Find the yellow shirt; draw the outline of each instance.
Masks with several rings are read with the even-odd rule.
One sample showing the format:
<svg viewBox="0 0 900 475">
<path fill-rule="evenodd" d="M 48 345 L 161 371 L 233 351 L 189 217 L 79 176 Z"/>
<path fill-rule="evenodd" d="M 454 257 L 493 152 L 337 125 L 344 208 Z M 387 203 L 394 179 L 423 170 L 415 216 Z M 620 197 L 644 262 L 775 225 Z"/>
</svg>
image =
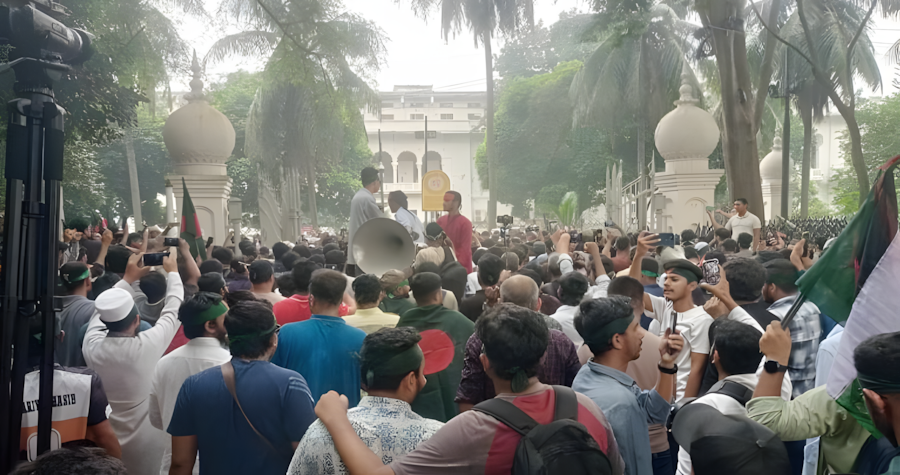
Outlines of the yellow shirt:
<svg viewBox="0 0 900 475">
<path fill-rule="evenodd" d="M 377 307 L 366 309 L 357 309 L 355 314 L 344 316 L 345 323 L 361 330 L 368 334 L 372 333 L 382 328 L 386 327 L 391 328 L 395 327 L 400 317 L 395 314 L 383 312 Z"/>
</svg>

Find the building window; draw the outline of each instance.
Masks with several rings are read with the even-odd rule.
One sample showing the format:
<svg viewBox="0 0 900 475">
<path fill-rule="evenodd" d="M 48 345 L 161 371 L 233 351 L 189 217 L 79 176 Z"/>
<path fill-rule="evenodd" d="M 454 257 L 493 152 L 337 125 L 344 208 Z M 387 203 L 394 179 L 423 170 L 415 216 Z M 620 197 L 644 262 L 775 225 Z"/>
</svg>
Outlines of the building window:
<svg viewBox="0 0 900 475">
<path fill-rule="evenodd" d="M 816 134 L 813 141 L 810 157 L 811 157 L 810 164 L 810 169 L 820 169 L 820 164 L 819 155 L 821 146 L 824 142 L 822 134 Z"/>
<path fill-rule="evenodd" d="M 440 107 L 443 108 L 453 108 L 453 103 L 440 103 Z"/>
<path fill-rule="evenodd" d="M 441 114 L 440 116 L 441 120 L 453 120 L 454 116 L 453 114 Z"/>
<path fill-rule="evenodd" d="M 394 120 L 394 115 L 392 114 L 382 114 L 381 119 L 384 120 Z"/>
<path fill-rule="evenodd" d="M 481 114 L 474 113 L 470 113 L 469 115 L 468 113 L 468 120 L 480 120 L 481 118 Z"/>
<path fill-rule="evenodd" d="M 381 108 L 384 109 L 389 108 L 393 108 L 394 106 L 394 104 L 392 103 L 388 103 L 384 102 L 381 104 Z"/>
<path fill-rule="evenodd" d="M 425 107 L 425 104 L 423 103 L 412 103 L 411 102 L 410 107 L 415 108 L 421 108 Z"/>
<path fill-rule="evenodd" d="M 483 210 L 479 209 L 475 210 L 475 221 L 483 221 L 484 219 L 484 214 Z"/>
<path fill-rule="evenodd" d="M 479 103 L 468 103 L 467 107 L 470 108 L 481 108 L 481 104 Z"/>
<path fill-rule="evenodd" d="M 410 114 L 410 120 L 424 120 L 424 114 Z"/>
<path fill-rule="evenodd" d="M 418 139 L 424 139 L 425 136 L 424 131 L 416 131 L 415 134 L 415 138 Z M 428 131 L 428 138 L 436 138 L 436 131 Z"/>
</svg>

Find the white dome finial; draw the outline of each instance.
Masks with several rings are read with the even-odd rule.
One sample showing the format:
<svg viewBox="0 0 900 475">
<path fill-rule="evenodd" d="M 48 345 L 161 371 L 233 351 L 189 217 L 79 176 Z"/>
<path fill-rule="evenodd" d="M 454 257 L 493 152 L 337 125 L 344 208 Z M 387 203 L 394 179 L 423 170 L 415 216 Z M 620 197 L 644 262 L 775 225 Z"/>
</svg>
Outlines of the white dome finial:
<svg viewBox="0 0 900 475">
<path fill-rule="evenodd" d="M 201 72 L 202 70 L 197 57 L 196 50 L 194 50 L 193 55 L 191 70 L 193 73 L 193 78 L 190 82 L 191 92 L 183 96 L 190 102 L 206 100 L 203 90 L 204 84 L 201 78 Z"/>
<path fill-rule="evenodd" d="M 679 90 L 680 94 L 679 100 L 675 101 L 676 109 L 665 115 L 658 124 L 655 134 L 655 141 L 657 148 L 665 160 L 676 160 L 706 158 L 714 151 L 719 141 L 720 133 L 715 120 L 709 112 L 698 107 L 699 100 L 694 97 L 691 76 L 686 64 L 681 74 L 682 84 Z"/>
<path fill-rule="evenodd" d="M 764 157 L 759 166 L 760 168 L 760 175 L 764 182 L 779 182 L 782 178 L 782 162 L 783 158 L 782 143 L 781 137 L 776 136 L 773 141 L 772 151 Z"/>
</svg>

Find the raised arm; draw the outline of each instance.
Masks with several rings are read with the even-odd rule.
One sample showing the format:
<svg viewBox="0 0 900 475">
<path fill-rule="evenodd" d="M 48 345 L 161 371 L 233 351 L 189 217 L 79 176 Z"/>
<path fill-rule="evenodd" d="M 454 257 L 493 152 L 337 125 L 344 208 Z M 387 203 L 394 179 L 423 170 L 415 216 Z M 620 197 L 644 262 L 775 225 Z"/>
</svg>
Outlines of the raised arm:
<svg viewBox="0 0 900 475">
<path fill-rule="evenodd" d="M 316 414 L 326 427 L 331 435 L 337 450 L 348 471 L 352 475 L 394 475 L 394 471 L 388 465 L 384 465 L 380 457 L 374 454 L 360 438 L 350 423 L 347 416 L 348 400 L 346 396 L 340 395 L 334 391 L 330 391 L 321 397 L 315 408 Z"/>
<path fill-rule="evenodd" d="M 654 247 L 659 241 L 658 234 L 645 234 L 642 232 L 638 239 L 638 243 L 635 252 L 633 263 L 640 263 L 644 257 L 648 254 L 649 250 Z M 631 264 L 628 276 L 640 281 L 641 276 L 641 265 L 635 265 Z M 653 309 L 653 303 L 649 293 L 644 292 L 644 304 L 647 309 Z"/>
<path fill-rule="evenodd" d="M 95 259 L 95 264 L 99 264 L 105 267 L 105 261 L 108 251 L 110 245 L 113 239 L 113 235 L 112 230 L 106 229 L 103 234 L 101 238 L 101 248 L 96 260 Z"/>
<path fill-rule="evenodd" d="M 602 275 L 606 275 L 605 269 L 602 263 L 598 244 L 594 242 L 585 242 L 584 248 L 592 257 L 593 262 L 594 266 L 594 274 L 595 278 Z"/>
<path fill-rule="evenodd" d="M 190 247 L 186 240 L 179 238 L 179 242 L 178 251 L 184 263 L 185 274 L 183 277 L 183 283 L 187 285 L 196 285 L 201 274 L 197 263 L 190 253 Z"/>
<path fill-rule="evenodd" d="M 714 229 L 719 229 L 724 227 L 718 223 L 712 213 L 707 210 L 707 213 L 709 217 L 711 223 Z"/>
<path fill-rule="evenodd" d="M 155 325 L 151 329 L 141 332 L 138 336 L 145 344 L 152 345 L 159 351 L 157 357 L 161 357 L 171 342 L 181 324 L 177 317 L 179 308 L 184 299 L 184 290 L 182 282 L 177 270 L 177 262 L 176 257 L 170 255 L 163 258 L 163 267 L 167 275 L 167 290 L 163 308 Z"/>
</svg>

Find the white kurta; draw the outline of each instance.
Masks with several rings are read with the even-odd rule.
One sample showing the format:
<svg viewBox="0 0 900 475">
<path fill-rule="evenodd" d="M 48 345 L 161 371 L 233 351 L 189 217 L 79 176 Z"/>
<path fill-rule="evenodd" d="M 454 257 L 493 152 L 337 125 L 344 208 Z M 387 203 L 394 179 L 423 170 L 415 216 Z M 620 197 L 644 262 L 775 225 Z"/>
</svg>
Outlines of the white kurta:
<svg viewBox="0 0 900 475">
<path fill-rule="evenodd" d="M 406 228 L 410 235 L 417 234 L 417 236 L 412 239 L 416 243 L 426 244 L 424 236 L 425 233 L 423 224 L 416 215 L 404 208 L 400 207 L 395 215 L 395 220 Z"/>
<path fill-rule="evenodd" d="M 162 475 L 168 475 L 171 464 L 171 437 L 166 431 L 171 420 L 178 394 L 185 380 L 189 377 L 210 368 L 224 364 L 232 358 L 229 351 L 223 348 L 217 339 L 208 337 L 199 337 L 191 340 L 185 345 L 164 356 L 157 364 L 151 380 L 149 415 L 151 425 L 163 432 L 156 432 L 162 438 L 165 447 L 159 472 Z M 193 466 L 193 474 L 199 474 L 199 462 Z"/>
<path fill-rule="evenodd" d="M 356 263 L 353 255 L 352 248 L 356 232 L 366 221 L 379 217 L 384 217 L 378 206 L 374 196 L 368 189 L 362 188 L 356 193 L 351 201 L 349 227 L 348 242 L 349 246 L 347 259 L 347 263 L 355 265 Z"/>
<path fill-rule="evenodd" d="M 109 419 L 122 448 L 122 459 L 130 475 L 158 475 L 163 449 L 164 440 L 150 423 L 148 415 L 151 377 L 155 367 L 175 335 L 180 325 L 176 315 L 185 295 L 179 273 L 169 273 L 167 277 L 167 292 L 163 309 L 155 326 L 149 330 L 139 333 L 136 337 L 124 338 L 107 337 L 106 325 L 99 319 L 99 313 L 95 313 L 88 325 L 82 348 L 87 365 L 99 374 L 103 382 L 112 411 Z M 115 285 L 132 293 L 132 289 L 123 280 Z"/>
</svg>

